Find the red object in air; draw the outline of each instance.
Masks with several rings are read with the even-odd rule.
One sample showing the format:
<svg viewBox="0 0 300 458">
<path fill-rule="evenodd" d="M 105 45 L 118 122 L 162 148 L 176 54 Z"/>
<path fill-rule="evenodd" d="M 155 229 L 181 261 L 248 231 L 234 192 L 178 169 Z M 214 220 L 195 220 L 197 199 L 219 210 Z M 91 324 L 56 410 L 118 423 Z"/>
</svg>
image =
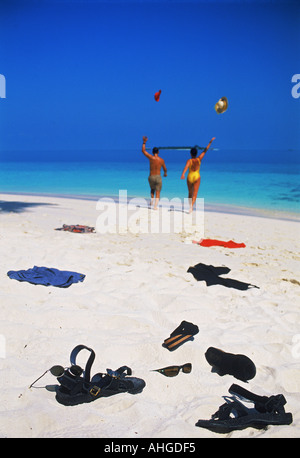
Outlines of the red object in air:
<svg viewBox="0 0 300 458">
<path fill-rule="evenodd" d="M 160 98 L 161 90 L 160 90 L 154 94 L 154 99 L 158 102 Z"/>
</svg>

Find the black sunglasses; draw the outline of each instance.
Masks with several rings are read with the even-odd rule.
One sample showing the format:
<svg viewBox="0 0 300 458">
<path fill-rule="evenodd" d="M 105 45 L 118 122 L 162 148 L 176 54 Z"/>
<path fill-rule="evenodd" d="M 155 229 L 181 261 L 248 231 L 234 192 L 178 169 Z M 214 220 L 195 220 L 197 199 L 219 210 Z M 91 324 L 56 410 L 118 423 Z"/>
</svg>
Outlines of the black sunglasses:
<svg viewBox="0 0 300 458">
<path fill-rule="evenodd" d="M 76 376 L 80 376 L 81 375 L 83 371 L 81 367 L 77 365 L 73 365 L 69 368 L 65 368 L 59 365 L 55 365 L 48 370 L 44 372 L 41 376 L 32 383 L 29 387 L 30 388 L 48 372 L 49 372 L 56 377 L 61 377 L 67 371 L 69 371 L 72 375 Z"/>
<path fill-rule="evenodd" d="M 183 373 L 191 373 L 192 368 L 192 364 L 191 363 L 187 363 L 185 364 L 180 366 L 176 365 L 170 366 L 163 368 L 155 370 L 153 371 L 156 371 L 168 377 L 173 377 L 178 375 L 181 369 Z"/>
</svg>

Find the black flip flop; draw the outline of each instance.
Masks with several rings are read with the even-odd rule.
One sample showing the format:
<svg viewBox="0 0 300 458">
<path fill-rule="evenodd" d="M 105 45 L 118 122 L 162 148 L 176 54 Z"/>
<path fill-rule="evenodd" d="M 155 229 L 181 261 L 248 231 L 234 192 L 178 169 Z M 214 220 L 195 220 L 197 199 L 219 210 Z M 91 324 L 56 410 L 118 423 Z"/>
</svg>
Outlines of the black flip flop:
<svg viewBox="0 0 300 458">
<path fill-rule="evenodd" d="M 197 334 L 199 330 L 198 326 L 197 326 L 192 323 L 186 321 L 182 321 L 180 325 L 172 332 L 168 338 L 164 340 L 162 346 L 170 351 L 174 351 L 175 350 L 186 342 L 191 340 L 195 340 L 193 336 Z"/>
</svg>

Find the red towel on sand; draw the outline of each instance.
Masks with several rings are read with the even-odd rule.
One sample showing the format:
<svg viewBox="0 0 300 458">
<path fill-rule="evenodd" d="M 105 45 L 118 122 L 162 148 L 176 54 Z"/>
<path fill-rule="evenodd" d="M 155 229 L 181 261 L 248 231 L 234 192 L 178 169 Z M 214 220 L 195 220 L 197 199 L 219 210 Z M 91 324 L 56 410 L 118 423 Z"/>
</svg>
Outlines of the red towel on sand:
<svg viewBox="0 0 300 458">
<path fill-rule="evenodd" d="M 203 239 L 199 241 L 201 242 L 194 241 L 192 242 L 198 244 L 205 247 L 217 246 L 221 246 L 229 248 L 242 248 L 247 246 L 243 243 L 237 243 L 231 240 L 227 242 L 225 241 L 216 240 L 212 239 Z"/>
</svg>

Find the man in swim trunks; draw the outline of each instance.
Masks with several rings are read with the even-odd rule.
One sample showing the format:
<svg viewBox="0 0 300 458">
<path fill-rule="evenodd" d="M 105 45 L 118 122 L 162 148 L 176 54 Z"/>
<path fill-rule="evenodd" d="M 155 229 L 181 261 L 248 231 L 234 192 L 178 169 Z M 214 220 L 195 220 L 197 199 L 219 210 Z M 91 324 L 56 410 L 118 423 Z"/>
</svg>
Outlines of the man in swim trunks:
<svg viewBox="0 0 300 458">
<path fill-rule="evenodd" d="M 146 150 L 146 143 L 148 139 L 145 135 L 143 138 L 142 151 L 145 156 L 149 159 L 150 167 L 150 173 L 148 179 L 151 191 L 151 204 L 156 211 L 159 200 L 162 186 L 161 168 L 163 168 L 165 178 L 167 175 L 167 169 L 164 160 L 158 156 L 159 152 L 158 148 L 153 148 L 152 152 L 153 154 L 149 154 Z"/>
<path fill-rule="evenodd" d="M 215 137 L 210 140 L 210 141 L 204 150 L 201 152 L 197 158 L 198 151 L 196 147 L 191 149 L 190 154 L 191 152 L 191 158 L 187 160 L 187 161 L 181 176 L 181 179 L 184 179 L 186 171 L 189 169 L 189 172 L 187 177 L 188 195 L 189 200 L 190 204 L 190 213 L 192 212 L 194 204 L 195 204 L 200 184 L 201 179 L 200 174 L 200 168 L 201 162 L 206 153 L 215 139 Z"/>
</svg>

